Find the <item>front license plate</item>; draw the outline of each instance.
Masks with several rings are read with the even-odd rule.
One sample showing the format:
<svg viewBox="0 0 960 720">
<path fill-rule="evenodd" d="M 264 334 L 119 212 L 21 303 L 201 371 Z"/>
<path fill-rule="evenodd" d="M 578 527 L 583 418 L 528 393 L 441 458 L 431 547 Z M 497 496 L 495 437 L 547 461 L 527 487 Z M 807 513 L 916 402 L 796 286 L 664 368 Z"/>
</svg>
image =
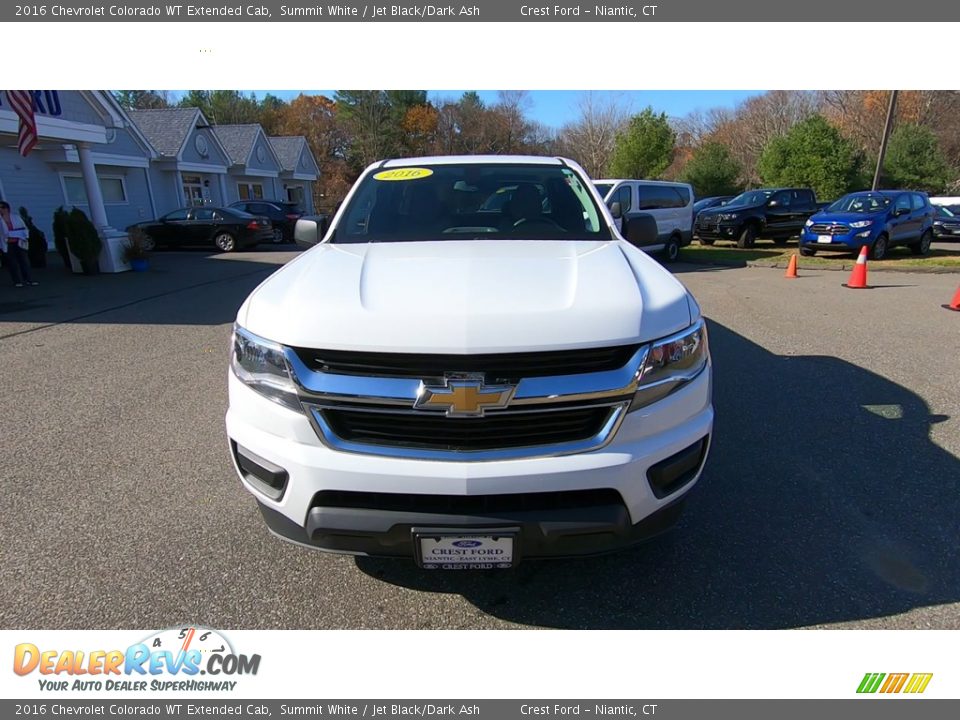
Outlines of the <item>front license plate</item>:
<svg viewBox="0 0 960 720">
<path fill-rule="evenodd" d="M 817 238 L 817 242 L 820 243 L 828 244 L 832 242 L 832 237 L 828 235 L 819 235 Z"/>
<path fill-rule="evenodd" d="M 425 569 L 457 570 L 463 569 L 486 570 L 511 568 L 515 563 L 515 533 L 465 534 L 449 534 L 415 533 L 415 540 L 418 556 L 418 564 Z"/>
</svg>

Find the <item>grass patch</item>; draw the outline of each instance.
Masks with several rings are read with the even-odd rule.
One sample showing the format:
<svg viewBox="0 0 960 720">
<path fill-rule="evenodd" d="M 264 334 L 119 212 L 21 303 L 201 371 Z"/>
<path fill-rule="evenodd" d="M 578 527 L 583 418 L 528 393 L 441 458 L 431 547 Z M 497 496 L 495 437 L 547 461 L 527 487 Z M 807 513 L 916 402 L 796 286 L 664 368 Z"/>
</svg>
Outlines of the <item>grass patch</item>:
<svg viewBox="0 0 960 720">
<path fill-rule="evenodd" d="M 796 244 L 782 247 L 777 246 L 757 247 L 750 249 L 741 249 L 727 245 L 702 246 L 695 243 L 680 250 L 680 261 L 685 262 L 739 266 L 786 267 L 791 256 L 799 253 Z M 955 250 L 933 249 L 926 257 L 913 256 L 907 247 L 891 248 L 887 259 L 880 261 L 869 261 L 869 266 L 876 269 L 903 270 L 931 269 L 960 271 L 960 243 Z M 856 256 L 850 253 L 826 252 L 822 251 L 813 257 L 798 256 L 799 267 L 817 267 L 841 270 L 850 268 L 856 263 Z"/>
</svg>

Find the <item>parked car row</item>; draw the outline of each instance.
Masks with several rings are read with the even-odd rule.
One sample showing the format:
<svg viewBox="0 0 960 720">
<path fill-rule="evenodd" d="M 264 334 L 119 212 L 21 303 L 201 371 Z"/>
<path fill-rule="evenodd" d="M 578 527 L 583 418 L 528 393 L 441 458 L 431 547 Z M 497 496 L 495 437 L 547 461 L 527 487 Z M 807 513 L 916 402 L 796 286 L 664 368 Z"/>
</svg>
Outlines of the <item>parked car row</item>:
<svg viewBox="0 0 960 720">
<path fill-rule="evenodd" d="M 132 225 L 126 229 L 139 228 L 145 233 L 151 248 L 211 245 L 224 252 L 250 248 L 262 243 L 292 242 L 294 226 L 303 213 L 296 203 L 288 202 L 254 200 L 236 202 L 227 207 L 189 207 L 177 209 L 157 219 Z"/>
<path fill-rule="evenodd" d="M 720 240 L 730 240 L 741 248 L 752 248 L 758 237 L 768 238 L 781 245 L 793 237 L 798 237 L 801 255 L 810 256 L 821 250 L 840 250 L 857 252 L 866 245 L 873 259 L 882 259 L 891 247 L 906 246 L 916 255 L 928 254 L 933 239 L 960 239 L 960 206 L 951 206 L 944 202 L 952 198 L 935 198 L 940 203 L 935 205 L 925 193 L 905 190 L 864 191 L 848 194 L 832 203 L 820 203 L 812 190 L 805 188 L 765 188 L 745 192 L 733 198 L 706 198 L 695 204 L 694 236 L 704 245 L 711 245 Z"/>
</svg>

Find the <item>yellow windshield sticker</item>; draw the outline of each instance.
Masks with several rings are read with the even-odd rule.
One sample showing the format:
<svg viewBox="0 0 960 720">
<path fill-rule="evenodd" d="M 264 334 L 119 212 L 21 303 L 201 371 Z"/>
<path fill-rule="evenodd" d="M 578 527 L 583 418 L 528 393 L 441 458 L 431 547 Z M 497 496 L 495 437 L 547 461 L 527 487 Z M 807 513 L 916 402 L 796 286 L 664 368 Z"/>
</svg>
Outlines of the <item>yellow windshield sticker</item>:
<svg viewBox="0 0 960 720">
<path fill-rule="evenodd" d="M 375 180 L 384 181 L 403 181 L 419 179 L 432 175 L 433 171 L 426 168 L 420 168 L 413 167 L 409 168 L 400 168 L 378 172 L 373 176 Z"/>
</svg>

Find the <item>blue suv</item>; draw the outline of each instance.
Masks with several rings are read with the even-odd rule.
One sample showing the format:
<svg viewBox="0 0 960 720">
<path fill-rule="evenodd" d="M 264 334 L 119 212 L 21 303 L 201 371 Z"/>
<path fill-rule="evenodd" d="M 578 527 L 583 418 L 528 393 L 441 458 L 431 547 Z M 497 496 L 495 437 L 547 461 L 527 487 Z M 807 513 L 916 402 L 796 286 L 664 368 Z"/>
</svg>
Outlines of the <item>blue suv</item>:
<svg viewBox="0 0 960 720">
<path fill-rule="evenodd" d="M 933 237 L 934 209 L 925 193 L 909 191 L 883 190 L 859 192 L 846 195 L 824 209 L 814 214 L 806 223 L 800 237 L 800 254 L 807 256 L 814 255 L 817 250 L 848 250 L 859 251 L 862 246 L 869 246 L 871 259 L 884 259 L 890 246 L 907 245 L 915 256 L 928 254 Z"/>
</svg>

